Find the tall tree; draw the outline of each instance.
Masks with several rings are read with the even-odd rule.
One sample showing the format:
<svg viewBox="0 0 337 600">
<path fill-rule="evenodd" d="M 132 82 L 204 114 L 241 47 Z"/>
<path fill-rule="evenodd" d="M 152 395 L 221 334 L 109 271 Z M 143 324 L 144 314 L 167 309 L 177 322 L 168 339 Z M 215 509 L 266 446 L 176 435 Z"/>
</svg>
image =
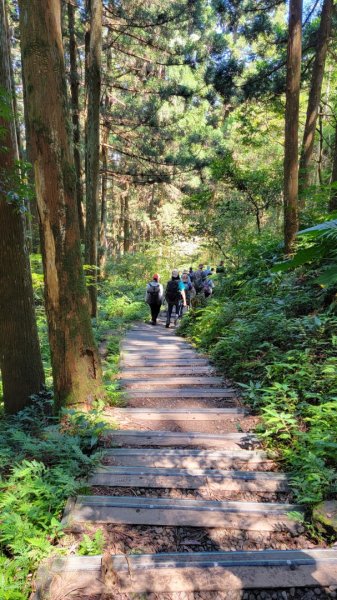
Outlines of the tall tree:
<svg viewBox="0 0 337 600">
<path fill-rule="evenodd" d="M 70 78 L 71 102 L 73 130 L 74 152 L 74 159 L 76 174 L 76 195 L 79 223 L 81 239 L 84 239 L 83 199 L 83 190 L 81 170 L 81 162 L 80 143 L 81 139 L 80 124 L 80 109 L 79 96 L 80 78 L 77 65 L 77 46 L 75 28 L 75 7 L 70 1 L 67 6 L 68 14 L 69 46 Z"/>
<path fill-rule="evenodd" d="M 87 6 L 90 17 L 90 31 L 89 48 L 87 60 L 87 111 L 86 134 L 86 247 L 85 255 L 86 263 L 90 266 L 89 273 L 91 280 L 89 287 L 89 293 L 91 308 L 91 316 L 97 316 L 97 303 L 98 229 L 98 209 L 99 175 L 100 127 L 100 110 L 101 76 L 102 30 L 102 0 L 87 0 Z"/>
<path fill-rule="evenodd" d="M 287 53 L 286 101 L 285 120 L 285 143 L 284 166 L 284 229 L 285 251 L 286 255 L 291 252 L 295 241 L 295 237 L 298 230 L 298 134 L 299 112 L 299 102 L 301 71 L 302 41 L 302 22 L 303 0 L 290 0 L 289 5 L 289 33 Z"/>
<path fill-rule="evenodd" d="M 32 159 L 34 168 L 37 199 L 41 231 L 41 241 L 45 280 L 45 297 L 48 322 L 56 405 L 73 404 L 91 405 L 92 400 L 99 394 L 101 381 L 100 363 L 92 332 L 81 258 L 80 237 L 76 199 L 76 181 L 72 146 L 69 134 L 69 113 L 61 28 L 61 9 L 59 0 L 19 0 L 20 16 L 22 60 L 27 99 L 28 117 L 31 133 Z"/>
<path fill-rule="evenodd" d="M 321 14 L 320 25 L 317 33 L 316 52 L 312 72 L 305 126 L 303 138 L 300 162 L 299 193 L 301 207 L 305 205 L 304 193 L 310 182 L 310 167 L 312 160 L 317 119 L 318 115 L 320 102 L 325 63 L 331 31 L 331 27 L 333 4 L 333 0 L 324 0 Z"/>
<path fill-rule="evenodd" d="M 329 212 L 337 211 L 337 122 L 335 125 L 335 140 L 334 147 L 333 166 L 332 170 L 331 183 L 333 186 L 330 193 L 329 206 Z"/>
<path fill-rule="evenodd" d="M 9 413 L 15 413 L 24 407 L 29 401 L 29 396 L 39 392 L 44 382 L 44 376 L 36 324 L 32 283 L 28 253 L 25 246 L 23 217 L 20 208 L 20 200 L 15 193 L 16 179 L 18 175 L 15 168 L 15 163 L 18 158 L 17 143 L 14 118 L 13 93 L 11 82 L 10 52 L 8 41 L 8 26 L 5 5 L 5 0 L 0 0 L 0 101 L 2 105 L 0 113 L 0 137 L 1 141 L 0 164 L 0 335 L 1 342 L 0 353 L 0 366 L 3 383 L 5 410 Z"/>
</svg>

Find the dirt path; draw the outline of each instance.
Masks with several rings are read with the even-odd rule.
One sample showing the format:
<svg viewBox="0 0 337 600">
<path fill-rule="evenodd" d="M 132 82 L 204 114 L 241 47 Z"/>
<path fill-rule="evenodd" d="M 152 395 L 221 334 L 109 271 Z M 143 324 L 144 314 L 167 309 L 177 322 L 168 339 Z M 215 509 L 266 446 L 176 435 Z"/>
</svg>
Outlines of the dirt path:
<svg viewBox="0 0 337 600">
<path fill-rule="evenodd" d="M 299 519 L 304 508 L 294 505 L 288 479 L 261 448 L 253 432 L 259 419 L 247 413 L 234 387 L 223 378 L 219 378 L 206 360 L 172 330 L 159 326 L 139 325 L 128 332 L 122 345 L 121 380 L 127 396 L 126 408 L 106 410 L 106 419 L 119 423 L 119 429 L 106 437 L 108 449 L 102 465 L 90 479 L 90 493 L 69 502 L 64 521 L 75 542 L 85 534 L 101 528 L 105 542 L 105 554 L 101 557 L 69 557 L 55 562 L 43 571 L 48 586 L 59 586 L 59 598 L 91 599 L 106 598 L 123 600 L 127 598 L 189 600 L 193 598 L 258 600 L 329 598 L 337 597 L 337 552 L 318 547 L 306 537 Z"/>
</svg>

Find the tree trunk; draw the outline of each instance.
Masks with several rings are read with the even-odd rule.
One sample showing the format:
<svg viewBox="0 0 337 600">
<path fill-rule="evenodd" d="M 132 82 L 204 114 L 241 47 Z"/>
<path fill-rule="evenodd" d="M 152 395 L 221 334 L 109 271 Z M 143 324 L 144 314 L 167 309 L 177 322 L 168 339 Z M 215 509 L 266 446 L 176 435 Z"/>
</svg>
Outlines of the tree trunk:
<svg viewBox="0 0 337 600">
<path fill-rule="evenodd" d="M 290 0 L 289 7 L 289 34 L 287 54 L 286 104 L 285 119 L 285 144 L 284 167 L 284 229 L 285 253 L 289 254 L 292 250 L 295 241 L 295 237 L 298 230 L 298 132 L 299 110 L 299 101 L 301 70 L 301 64 L 302 16 L 303 0 Z"/>
<path fill-rule="evenodd" d="M 31 136 L 32 158 L 34 168 L 37 200 L 41 229 L 41 241 L 45 280 L 45 294 L 52 362 L 56 406 L 80 404 L 89 407 L 100 392 L 101 374 L 98 355 L 93 338 L 81 258 L 80 238 L 76 200 L 76 185 L 72 144 L 69 133 L 69 115 L 65 69 L 62 43 L 60 5 L 59 0 L 19 0 L 23 70 L 26 87 L 28 114 Z"/>
<path fill-rule="evenodd" d="M 124 247 L 124 230 L 125 198 L 125 193 L 123 190 L 120 194 L 120 210 L 119 229 L 119 233 L 118 237 L 119 243 L 119 253 L 120 257 L 123 253 Z"/>
<path fill-rule="evenodd" d="M 337 211 L 337 123 L 336 121 L 335 130 L 335 138 L 334 151 L 333 166 L 331 180 L 331 184 L 335 184 L 334 185 L 331 190 L 330 196 L 329 207 L 329 212 Z"/>
<path fill-rule="evenodd" d="M 97 316 L 97 270 L 98 262 L 97 258 L 98 236 L 98 207 L 99 173 L 100 127 L 100 109 L 101 75 L 102 29 L 102 0 L 90 0 L 90 39 L 87 76 L 87 89 L 88 101 L 86 131 L 86 152 L 87 156 L 86 169 L 86 263 L 91 266 L 89 273 L 92 282 L 89 286 L 89 293 L 91 308 L 91 316 Z"/>
<path fill-rule="evenodd" d="M 317 168 L 318 180 L 320 185 L 322 186 L 323 184 L 323 109 L 324 108 L 320 107 L 320 112 L 318 116 L 319 141 L 318 155 Z"/>
<path fill-rule="evenodd" d="M 1 143 L 2 149 L 0 153 L 0 298 L 0 366 L 2 377 L 5 409 L 7 413 L 16 413 L 29 403 L 29 396 L 39 393 L 44 382 L 44 376 L 36 324 L 32 283 L 28 253 L 25 245 L 23 220 L 17 201 L 9 200 L 7 193 L 15 190 L 15 162 L 18 158 L 16 132 L 13 119 L 8 120 L 0 116 Z M 14 117 L 13 94 L 11 83 L 10 53 L 8 42 L 8 26 L 4 0 L 0 0 L 0 86 L 7 94 L 6 104 Z"/>
<path fill-rule="evenodd" d="M 330 38 L 333 4 L 333 0 L 324 0 L 322 10 L 319 31 L 318 29 L 316 52 L 312 73 L 305 126 L 303 138 L 300 165 L 299 191 L 300 207 L 303 208 L 305 204 L 305 200 L 304 193 L 310 183 L 310 168 L 312 161 L 315 133 L 321 95 L 326 56 Z"/>
<path fill-rule="evenodd" d="M 124 204 L 124 211 L 123 228 L 124 250 L 124 254 L 130 251 L 130 223 L 129 202 L 129 192 L 127 191 L 125 195 Z"/>
<path fill-rule="evenodd" d="M 84 228 L 83 207 L 83 190 L 81 172 L 81 166 L 80 143 L 81 139 L 80 128 L 80 116 L 79 94 L 80 78 L 77 67 L 77 47 L 75 31 L 75 6 L 68 2 L 68 18 L 69 40 L 70 75 L 71 102 L 73 131 L 74 153 L 74 159 L 76 175 L 76 197 L 80 231 L 81 239 L 84 240 L 85 234 Z"/>
<path fill-rule="evenodd" d="M 36 200 L 34 196 L 30 201 L 30 231 L 29 250 L 33 253 L 40 253 L 40 248 L 39 219 Z M 24 79 L 24 73 L 22 69 L 23 93 L 24 119 L 25 125 L 25 142 L 26 158 L 32 164 L 31 141 L 31 137 L 28 119 L 28 112 L 26 92 L 26 87 Z M 35 188 L 34 179 L 34 172 L 32 167 L 28 173 L 29 182 L 33 189 Z"/>
<path fill-rule="evenodd" d="M 107 175 L 108 161 L 108 151 L 107 144 L 109 132 L 108 128 L 104 126 L 102 136 L 102 175 L 101 182 L 102 180 L 101 193 L 101 207 L 100 230 L 100 241 L 99 258 L 100 278 L 104 277 L 104 273 L 106 264 L 107 254 L 107 199 L 108 179 Z"/>
</svg>

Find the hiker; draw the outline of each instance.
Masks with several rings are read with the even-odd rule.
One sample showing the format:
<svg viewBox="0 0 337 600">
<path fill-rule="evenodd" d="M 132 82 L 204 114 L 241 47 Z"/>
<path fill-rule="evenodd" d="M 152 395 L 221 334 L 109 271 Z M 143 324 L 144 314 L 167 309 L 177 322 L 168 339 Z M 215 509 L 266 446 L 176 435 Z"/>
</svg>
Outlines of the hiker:
<svg viewBox="0 0 337 600">
<path fill-rule="evenodd" d="M 184 269 L 182 273 L 181 279 L 183 279 L 183 276 L 187 275 L 187 279 L 190 284 L 191 282 L 191 280 L 189 272 L 187 269 Z"/>
<path fill-rule="evenodd" d="M 194 272 L 194 285 L 196 293 L 197 294 L 203 294 L 203 289 L 204 283 L 206 279 L 206 275 L 204 270 L 204 266 L 203 264 L 199 264 L 198 270 Z"/>
<path fill-rule="evenodd" d="M 192 265 L 189 269 L 189 275 L 191 283 L 193 283 L 195 274 Z"/>
<path fill-rule="evenodd" d="M 163 299 L 163 286 L 159 282 L 161 277 L 157 274 L 154 274 L 151 282 L 147 283 L 146 290 L 145 300 L 147 304 L 149 304 L 151 312 L 151 325 L 157 325 L 157 319 L 159 314 Z"/>
<path fill-rule="evenodd" d="M 211 296 L 213 292 L 214 284 L 213 280 L 209 277 L 206 277 L 206 278 L 203 284 L 203 291 L 205 298 L 207 298 Z"/>
<path fill-rule="evenodd" d="M 225 272 L 224 260 L 221 260 L 219 264 L 216 268 L 216 273 L 219 274 L 224 274 Z"/>
<path fill-rule="evenodd" d="M 172 274 L 171 280 L 167 283 L 165 295 L 165 298 L 167 302 L 167 309 L 166 328 L 169 328 L 173 309 L 175 306 L 175 326 L 177 323 L 177 321 L 180 316 L 182 300 L 183 302 L 183 306 L 186 307 L 186 299 L 185 288 L 184 284 L 181 280 L 177 269 L 173 269 Z"/>
<path fill-rule="evenodd" d="M 193 285 L 190 280 L 189 275 L 187 272 L 183 272 L 181 278 L 182 283 L 184 284 L 187 308 L 190 308 L 191 304 L 191 300 L 195 295 L 195 290 Z"/>
</svg>

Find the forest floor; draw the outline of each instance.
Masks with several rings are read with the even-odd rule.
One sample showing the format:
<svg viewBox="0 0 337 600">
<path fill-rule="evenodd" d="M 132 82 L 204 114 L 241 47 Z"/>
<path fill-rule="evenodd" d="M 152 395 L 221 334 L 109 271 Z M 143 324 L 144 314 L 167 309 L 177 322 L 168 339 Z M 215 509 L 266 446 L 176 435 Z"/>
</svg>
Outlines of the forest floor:
<svg viewBox="0 0 337 600">
<path fill-rule="evenodd" d="M 108 562 L 106 570 L 90 556 L 82 557 L 80 563 L 71 557 L 56 568 L 69 576 L 61 580 L 54 570 L 54 584 L 62 598 L 97 600 L 102 597 L 120 600 L 130 598 L 189 600 L 193 598 L 246 599 L 337 598 L 337 554 L 309 537 L 300 518 L 302 507 L 295 505 L 287 478 L 263 450 L 254 433 L 260 418 L 247 412 L 236 389 L 224 377 L 219 380 L 208 360 L 161 323 L 157 327 L 141 324 L 134 326 L 125 336 L 122 347 L 120 380 L 127 398 L 120 408 L 106 408 L 106 421 L 118 422 L 119 429 L 105 436 L 106 451 L 102 465 L 92 475 L 87 492 L 69 505 L 65 520 L 67 535 L 60 541 L 63 547 L 75 549 L 87 539 L 88 554 L 102 554 Z M 127 560 L 127 570 L 117 568 L 122 556 Z M 156 563 L 164 555 L 169 563 L 164 567 Z M 140 562 L 148 559 L 151 554 L 151 563 L 141 567 Z M 82 581 L 80 593 L 74 586 L 76 581 Z M 100 348 L 104 355 L 107 343 Z M 198 562 L 194 567 L 191 557 Z"/>
</svg>

